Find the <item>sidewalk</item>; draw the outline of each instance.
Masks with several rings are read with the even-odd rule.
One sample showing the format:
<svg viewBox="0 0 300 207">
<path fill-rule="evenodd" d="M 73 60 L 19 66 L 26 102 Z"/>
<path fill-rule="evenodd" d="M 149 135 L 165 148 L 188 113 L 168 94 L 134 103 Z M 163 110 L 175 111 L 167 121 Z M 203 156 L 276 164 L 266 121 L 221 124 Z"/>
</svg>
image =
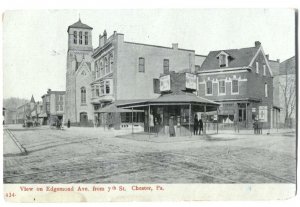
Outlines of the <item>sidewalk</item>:
<svg viewBox="0 0 300 207">
<path fill-rule="evenodd" d="M 216 134 L 223 134 L 244 135 L 254 135 L 254 130 L 252 129 L 247 130 L 243 129 L 243 130 L 236 131 L 232 130 L 218 130 L 218 133 L 217 132 L 216 130 L 207 130 L 206 134 L 209 135 Z M 278 134 L 291 133 L 296 133 L 296 130 L 294 129 L 262 129 L 262 135 L 264 135 L 271 134 L 269 135 L 275 134 L 280 135 Z"/>
</svg>

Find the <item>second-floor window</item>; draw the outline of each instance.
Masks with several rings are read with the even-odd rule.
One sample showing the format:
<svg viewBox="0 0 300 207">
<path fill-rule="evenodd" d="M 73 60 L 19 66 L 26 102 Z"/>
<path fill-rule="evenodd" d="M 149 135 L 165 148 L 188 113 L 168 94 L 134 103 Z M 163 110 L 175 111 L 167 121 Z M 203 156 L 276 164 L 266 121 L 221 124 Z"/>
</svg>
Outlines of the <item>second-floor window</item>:
<svg viewBox="0 0 300 207">
<path fill-rule="evenodd" d="M 212 95 L 212 81 L 207 81 L 206 84 L 206 95 Z"/>
<path fill-rule="evenodd" d="M 74 44 L 77 44 L 77 31 L 74 31 Z"/>
<path fill-rule="evenodd" d="M 96 85 L 96 96 L 99 97 L 100 95 L 100 90 L 99 85 Z"/>
<path fill-rule="evenodd" d="M 96 77 L 97 79 L 100 75 L 99 72 L 100 74 L 99 64 L 97 61 L 95 65 L 96 69 Z"/>
<path fill-rule="evenodd" d="M 256 62 L 256 73 L 259 74 L 259 64 L 260 63 Z"/>
<path fill-rule="evenodd" d="M 100 75 L 101 77 L 104 76 L 105 73 L 103 65 L 103 62 L 100 62 Z"/>
<path fill-rule="evenodd" d="M 110 81 L 106 81 L 105 86 L 105 92 L 106 94 L 110 94 L 110 89 L 111 91 L 110 86 Z"/>
<path fill-rule="evenodd" d="M 269 84 L 265 83 L 265 97 L 268 97 L 268 85 Z"/>
<path fill-rule="evenodd" d="M 86 104 L 86 89 L 87 88 L 83 87 L 81 89 L 81 104 Z"/>
<path fill-rule="evenodd" d="M 163 72 L 164 74 L 168 74 L 169 72 L 169 59 L 164 59 L 163 62 Z"/>
<path fill-rule="evenodd" d="M 85 32 L 85 45 L 88 45 L 88 32 Z"/>
<path fill-rule="evenodd" d="M 80 30 L 79 35 L 79 44 L 82 44 L 82 32 Z"/>
<path fill-rule="evenodd" d="M 141 57 L 139 59 L 139 72 L 145 72 L 145 59 Z"/>
<path fill-rule="evenodd" d="M 226 92 L 225 84 L 225 80 L 220 80 L 219 83 L 219 93 L 221 94 L 225 94 Z"/>
<path fill-rule="evenodd" d="M 100 95 L 104 95 L 105 93 L 104 86 L 104 82 L 101 82 L 100 85 Z"/>
<path fill-rule="evenodd" d="M 238 80 L 232 80 L 232 93 L 239 93 L 239 87 Z"/>
<path fill-rule="evenodd" d="M 263 65 L 263 75 L 266 76 L 266 65 Z"/>
</svg>

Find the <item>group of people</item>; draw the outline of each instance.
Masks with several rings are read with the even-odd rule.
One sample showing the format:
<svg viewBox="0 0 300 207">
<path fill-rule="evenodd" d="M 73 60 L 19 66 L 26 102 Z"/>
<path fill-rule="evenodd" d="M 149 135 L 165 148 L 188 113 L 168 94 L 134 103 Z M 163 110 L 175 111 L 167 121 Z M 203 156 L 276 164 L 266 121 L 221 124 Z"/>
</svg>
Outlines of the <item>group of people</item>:
<svg viewBox="0 0 300 207">
<path fill-rule="evenodd" d="M 195 114 L 194 121 L 194 135 L 198 135 L 199 134 L 200 136 L 202 130 L 203 133 L 203 122 L 201 118 L 198 120 L 198 118 L 197 114 Z"/>
</svg>

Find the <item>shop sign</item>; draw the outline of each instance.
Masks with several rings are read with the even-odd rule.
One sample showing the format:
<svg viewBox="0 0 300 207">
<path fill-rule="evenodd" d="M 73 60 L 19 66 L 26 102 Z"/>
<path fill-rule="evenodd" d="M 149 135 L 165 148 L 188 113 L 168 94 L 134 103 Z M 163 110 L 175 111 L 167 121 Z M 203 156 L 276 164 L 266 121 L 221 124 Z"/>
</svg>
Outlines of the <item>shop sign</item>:
<svg viewBox="0 0 300 207">
<path fill-rule="evenodd" d="M 259 106 L 259 121 L 263 122 L 267 122 L 268 120 L 268 107 L 266 106 Z"/>
<path fill-rule="evenodd" d="M 192 89 L 196 90 L 197 88 L 196 89 L 197 83 L 197 79 L 195 74 L 187 73 L 186 74 L 186 88 L 191 89 Z"/>
<path fill-rule="evenodd" d="M 170 75 L 168 75 L 160 77 L 160 91 L 168 91 L 172 90 L 170 88 Z"/>
</svg>

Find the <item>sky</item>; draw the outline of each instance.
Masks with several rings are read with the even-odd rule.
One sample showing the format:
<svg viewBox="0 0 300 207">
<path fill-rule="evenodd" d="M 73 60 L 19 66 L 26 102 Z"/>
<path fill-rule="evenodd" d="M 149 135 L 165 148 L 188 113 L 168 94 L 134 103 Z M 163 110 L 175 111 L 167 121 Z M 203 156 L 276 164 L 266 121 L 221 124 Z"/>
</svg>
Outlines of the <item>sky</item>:
<svg viewBox="0 0 300 207">
<path fill-rule="evenodd" d="M 78 21 L 79 15 L 83 23 L 93 27 L 93 48 L 98 47 L 98 37 L 105 28 L 109 36 L 115 31 L 125 34 L 125 41 L 158 45 L 171 47 L 171 43 L 178 43 L 180 48 L 195 50 L 196 54 L 207 55 L 209 51 L 216 50 L 252 47 L 255 41 L 260 41 L 266 54 L 270 54 L 270 59 L 283 61 L 295 55 L 295 31 L 294 10 L 290 9 L 163 9 L 107 10 L 30 10 L 6 11 L 3 18 L 3 98 L 16 97 L 30 99 L 32 94 L 37 102 L 49 87 L 53 90 L 65 90 L 66 59 L 68 38 L 67 31 L 68 26 Z"/>
</svg>

